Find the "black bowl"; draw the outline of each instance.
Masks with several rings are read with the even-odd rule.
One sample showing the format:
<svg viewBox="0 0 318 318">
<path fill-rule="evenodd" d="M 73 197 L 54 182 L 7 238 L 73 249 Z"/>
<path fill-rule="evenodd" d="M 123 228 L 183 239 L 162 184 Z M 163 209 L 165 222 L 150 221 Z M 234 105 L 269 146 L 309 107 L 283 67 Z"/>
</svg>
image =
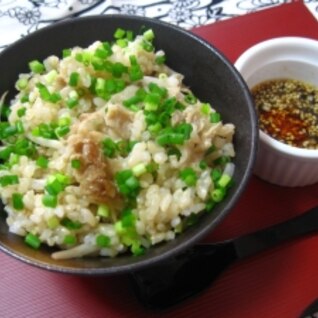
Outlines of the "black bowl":
<svg viewBox="0 0 318 318">
<path fill-rule="evenodd" d="M 257 122 L 252 101 L 247 86 L 230 62 L 215 48 L 191 33 L 169 24 L 146 18 L 118 15 L 94 16 L 63 21 L 37 31 L 12 45 L 0 54 L 0 67 L 1 71 L 0 92 L 9 91 L 9 97 L 15 94 L 14 85 L 19 73 L 28 72 L 27 63 L 34 59 L 43 59 L 52 54 L 61 55 L 62 49 L 77 46 L 88 46 L 96 40 L 111 40 L 115 30 L 119 27 L 137 32 L 145 26 L 154 30 L 156 36 L 155 41 L 156 49 L 163 49 L 166 53 L 168 66 L 185 75 L 185 82 L 199 99 L 211 103 L 221 114 L 225 122 L 231 122 L 237 127 L 234 141 L 237 154 L 234 161 L 236 166 L 234 180 L 236 185 L 231 188 L 226 199 L 216 207 L 213 213 L 204 215 L 196 225 L 188 229 L 174 240 L 151 248 L 145 255 L 137 257 L 122 255 L 116 258 L 88 258 L 65 260 L 55 260 L 50 257 L 51 249 L 46 246 L 36 251 L 26 246 L 22 238 L 8 232 L 8 228 L 5 221 L 6 215 L 2 208 L 0 212 L 0 249 L 10 255 L 27 263 L 50 270 L 67 273 L 86 274 L 114 274 L 138 270 L 156 263 L 185 250 L 215 228 L 226 215 L 228 215 L 242 193 L 251 174 L 255 156 L 258 137 Z"/>
</svg>

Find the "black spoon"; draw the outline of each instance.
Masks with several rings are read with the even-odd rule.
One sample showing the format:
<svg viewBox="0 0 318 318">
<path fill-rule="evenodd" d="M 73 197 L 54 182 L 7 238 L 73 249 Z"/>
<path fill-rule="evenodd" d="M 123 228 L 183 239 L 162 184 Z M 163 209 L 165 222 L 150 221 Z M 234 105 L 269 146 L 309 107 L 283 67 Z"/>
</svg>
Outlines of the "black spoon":
<svg viewBox="0 0 318 318">
<path fill-rule="evenodd" d="M 281 223 L 245 236 L 215 244 L 204 244 L 195 246 L 183 253 L 173 258 L 149 268 L 131 274 L 131 279 L 134 290 L 137 297 L 146 307 L 156 309 L 165 309 L 178 303 L 198 293 L 208 286 L 230 265 L 235 261 L 255 254 L 290 239 L 318 230 L 318 206 L 299 216 Z"/>
</svg>

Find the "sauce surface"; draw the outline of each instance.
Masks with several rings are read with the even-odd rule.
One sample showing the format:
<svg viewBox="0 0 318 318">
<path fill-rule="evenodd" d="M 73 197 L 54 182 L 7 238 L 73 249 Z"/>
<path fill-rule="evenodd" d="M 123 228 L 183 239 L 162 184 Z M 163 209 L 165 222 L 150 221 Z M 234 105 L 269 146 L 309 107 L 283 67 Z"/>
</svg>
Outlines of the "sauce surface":
<svg viewBox="0 0 318 318">
<path fill-rule="evenodd" d="M 251 90 L 252 94 L 258 114 L 260 127 L 263 131 L 275 139 L 292 146 L 310 149 L 318 149 L 318 88 L 310 84 L 301 81 L 289 79 L 277 79 L 265 81 L 257 85 Z"/>
</svg>

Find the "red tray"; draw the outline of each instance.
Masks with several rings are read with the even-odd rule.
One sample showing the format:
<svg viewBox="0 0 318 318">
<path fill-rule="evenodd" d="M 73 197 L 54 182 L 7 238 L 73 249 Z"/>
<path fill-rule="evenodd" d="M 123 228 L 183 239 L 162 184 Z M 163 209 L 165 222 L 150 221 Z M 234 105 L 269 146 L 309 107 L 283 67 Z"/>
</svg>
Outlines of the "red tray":
<svg viewBox="0 0 318 318">
<path fill-rule="evenodd" d="M 216 282 L 198 296 L 162 313 L 157 313 L 146 310 L 136 299 L 130 288 L 127 276 L 105 277 L 83 277 L 57 274 L 34 268 L 0 253 L 0 317 L 10 318 L 29 317 L 74 317 L 78 318 L 119 317 L 187 317 L 247 318 L 264 317 L 294 318 L 299 316 L 306 306 L 318 297 L 318 236 L 312 235 L 285 244 L 234 264 L 223 273 Z M 318 39 L 318 23 L 302 2 L 293 2 L 268 9 L 194 29 L 193 32 L 201 36 L 218 48 L 233 62 L 245 49 L 259 41 L 278 36 L 304 36 Z M 318 185 L 299 188 L 285 188 L 271 185 L 253 176 L 245 193 L 233 211 L 217 229 L 204 241 L 217 241 L 254 231 L 290 218 L 318 204 Z"/>
</svg>

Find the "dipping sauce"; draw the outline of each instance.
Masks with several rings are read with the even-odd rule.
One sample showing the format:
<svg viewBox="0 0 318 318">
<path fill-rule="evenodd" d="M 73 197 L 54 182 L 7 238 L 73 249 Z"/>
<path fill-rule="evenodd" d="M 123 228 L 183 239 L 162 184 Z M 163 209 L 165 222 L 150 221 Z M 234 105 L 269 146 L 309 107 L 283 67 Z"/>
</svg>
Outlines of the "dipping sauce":
<svg viewBox="0 0 318 318">
<path fill-rule="evenodd" d="M 263 131 L 275 139 L 292 146 L 310 149 L 318 149 L 318 88 L 302 81 L 290 79 L 276 79 L 262 82 L 251 89 L 258 114 L 260 127 Z"/>
</svg>

